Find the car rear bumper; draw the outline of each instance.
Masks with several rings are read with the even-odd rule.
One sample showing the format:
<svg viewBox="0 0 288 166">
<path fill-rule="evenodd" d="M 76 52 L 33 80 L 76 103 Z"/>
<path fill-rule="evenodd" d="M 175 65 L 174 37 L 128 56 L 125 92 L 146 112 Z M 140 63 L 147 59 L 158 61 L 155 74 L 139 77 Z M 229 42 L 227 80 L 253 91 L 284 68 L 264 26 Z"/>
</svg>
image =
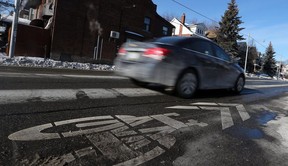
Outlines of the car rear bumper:
<svg viewBox="0 0 288 166">
<path fill-rule="evenodd" d="M 130 78 L 136 79 L 136 80 L 149 83 L 153 83 L 160 84 L 166 86 L 174 86 L 175 84 L 175 80 L 171 79 L 171 76 L 167 78 L 167 74 L 169 74 L 169 71 L 165 70 L 167 69 L 167 64 L 161 62 L 159 63 L 130 63 L 120 62 L 116 62 L 115 64 L 116 68 L 115 72 L 117 75 L 124 76 Z"/>
</svg>

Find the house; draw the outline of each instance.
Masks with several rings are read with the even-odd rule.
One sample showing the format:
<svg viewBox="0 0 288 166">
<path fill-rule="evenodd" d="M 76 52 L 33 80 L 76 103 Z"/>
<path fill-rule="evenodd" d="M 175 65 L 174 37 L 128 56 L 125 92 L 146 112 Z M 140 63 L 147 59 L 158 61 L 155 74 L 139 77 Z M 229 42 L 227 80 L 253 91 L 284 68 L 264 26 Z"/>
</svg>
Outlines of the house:
<svg viewBox="0 0 288 166">
<path fill-rule="evenodd" d="M 287 78 L 288 74 L 288 65 L 286 65 L 286 64 L 282 62 L 279 62 L 275 65 L 277 65 L 277 69 L 281 70 L 280 71 L 279 75 L 280 73 L 280 76 Z"/>
<path fill-rule="evenodd" d="M 116 53 L 122 43 L 132 41 L 141 41 L 163 36 L 171 36 L 174 26 L 157 14 L 157 6 L 150 0 L 66 0 L 37 0 L 38 3 L 34 3 L 31 5 L 26 5 L 25 9 L 29 11 L 29 15 L 30 19 L 39 20 L 43 20 L 44 26 L 41 28 L 50 29 L 51 42 L 50 51 L 50 58 L 57 60 L 68 61 L 79 61 L 79 62 L 95 60 L 103 60 L 112 62 L 116 56 Z M 29 9 L 31 6 L 33 10 Z"/>
<path fill-rule="evenodd" d="M 185 23 L 186 19 L 186 17 L 184 13 L 181 17 L 181 20 L 176 19 L 178 18 L 173 18 L 170 22 L 171 24 L 175 26 L 175 28 L 173 34 L 173 35 L 178 36 L 192 36 L 194 34 L 202 36 L 205 36 L 205 32 L 207 31 L 207 28 L 204 23 L 192 24 L 189 25 Z"/>
</svg>

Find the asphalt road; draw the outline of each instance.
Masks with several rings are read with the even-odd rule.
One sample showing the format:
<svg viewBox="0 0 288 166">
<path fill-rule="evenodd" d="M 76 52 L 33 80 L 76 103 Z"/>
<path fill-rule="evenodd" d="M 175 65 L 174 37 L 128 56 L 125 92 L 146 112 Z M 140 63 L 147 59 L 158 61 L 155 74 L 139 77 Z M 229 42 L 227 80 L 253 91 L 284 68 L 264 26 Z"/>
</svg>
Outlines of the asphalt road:
<svg viewBox="0 0 288 166">
<path fill-rule="evenodd" d="M 152 85 L 145 89 L 134 85 L 127 79 L 115 76 L 113 72 L 87 71 L 20 68 L 0 68 L 0 165 L 178 165 L 288 165 L 288 138 L 287 134 L 288 86 L 287 82 L 254 78 L 248 78 L 245 90 L 240 95 L 234 96 L 225 90 L 205 91 L 199 91 L 193 99 L 181 99 L 160 87 Z"/>
</svg>

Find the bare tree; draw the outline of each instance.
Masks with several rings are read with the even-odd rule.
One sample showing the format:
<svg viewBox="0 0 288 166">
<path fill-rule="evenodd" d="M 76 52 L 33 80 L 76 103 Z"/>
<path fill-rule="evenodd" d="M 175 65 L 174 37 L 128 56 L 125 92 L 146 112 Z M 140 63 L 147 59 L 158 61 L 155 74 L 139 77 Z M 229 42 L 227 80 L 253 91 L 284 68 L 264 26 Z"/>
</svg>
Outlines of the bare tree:
<svg viewBox="0 0 288 166">
<path fill-rule="evenodd" d="M 173 18 L 177 18 L 177 19 L 181 17 L 171 13 L 166 13 L 161 16 L 166 20 L 170 22 Z"/>
<path fill-rule="evenodd" d="M 219 24 L 218 23 L 213 21 L 214 22 L 204 22 L 204 23 L 206 26 L 208 30 L 213 31 L 217 31 L 218 27 L 219 29 Z"/>
</svg>

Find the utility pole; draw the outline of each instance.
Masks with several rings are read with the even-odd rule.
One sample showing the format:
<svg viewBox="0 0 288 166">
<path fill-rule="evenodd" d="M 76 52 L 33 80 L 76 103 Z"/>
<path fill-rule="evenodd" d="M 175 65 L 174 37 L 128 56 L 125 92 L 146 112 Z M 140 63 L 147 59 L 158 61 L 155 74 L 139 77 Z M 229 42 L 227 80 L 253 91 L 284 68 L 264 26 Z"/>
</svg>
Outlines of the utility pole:
<svg viewBox="0 0 288 166">
<path fill-rule="evenodd" d="M 282 64 L 282 55 L 280 55 L 280 60 L 279 67 L 277 69 L 277 79 L 278 81 L 281 74 Z"/>
<path fill-rule="evenodd" d="M 247 43 L 246 56 L 245 60 L 244 73 L 246 74 L 247 65 L 248 53 L 249 49 L 249 45 L 250 33 L 247 39 Z"/>
<path fill-rule="evenodd" d="M 12 58 L 14 56 L 15 50 L 16 38 L 17 34 L 18 20 L 19 14 L 20 4 L 20 0 L 15 0 L 15 6 L 13 16 L 12 26 L 11 33 L 10 41 L 9 52 L 9 58 Z"/>
</svg>

